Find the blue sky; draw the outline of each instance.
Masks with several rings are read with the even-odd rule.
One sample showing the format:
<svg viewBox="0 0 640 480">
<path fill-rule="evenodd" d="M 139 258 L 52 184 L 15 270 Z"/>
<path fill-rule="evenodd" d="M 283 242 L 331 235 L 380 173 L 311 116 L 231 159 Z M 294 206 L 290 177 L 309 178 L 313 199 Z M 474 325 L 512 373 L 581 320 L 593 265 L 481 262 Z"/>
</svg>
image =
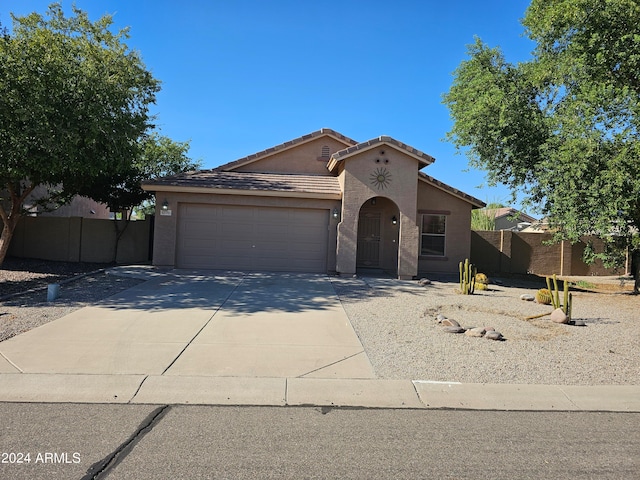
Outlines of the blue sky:
<svg viewBox="0 0 640 480">
<path fill-rule="evenodd" d="M 527 60 L 533 47 L 520 24 L 529 0 L 437 0 L 200 0 L 74 0 L 94 20 L 107 13 L 114 15 L 115 28 L 131 27 L 128 45 L 140 52 L 148 69 L 163 83 L 154 110 L 161 133 L 179 141 L 191 140 L 190 157 L 202 160 L 204 168 L 211 168 L 325 127 L 331 128 L 360 142 L 387 134 L 435 157 L 437 161 L 423 171 L 484 201 L 509 201 L 508 189 L 486 187 L 485 172 L 469 169 L 465 156 L 455 154 L 453 146 L 443 140 L 452 123 L 440 97 L 451 85 L 453 71 L 466 56 L 466 48 L 477 34 L 489 46 L 500 46 L 510 62 Z M 0 0 L 0 24 L 10 26 L 9 11 L 21 16 L 34 11 L 45 13 L 50 0 Z M 68 12 L 73 2 L 62 0 Z"/>
</svg>

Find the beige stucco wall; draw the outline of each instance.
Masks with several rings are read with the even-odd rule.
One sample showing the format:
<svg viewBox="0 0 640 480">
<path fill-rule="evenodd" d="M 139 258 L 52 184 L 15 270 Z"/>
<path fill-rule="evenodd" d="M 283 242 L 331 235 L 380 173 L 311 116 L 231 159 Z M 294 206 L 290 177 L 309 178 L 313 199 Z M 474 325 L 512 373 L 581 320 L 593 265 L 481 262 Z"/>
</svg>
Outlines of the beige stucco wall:
<svg viewBox="0 0 640 480">
<path fill-rule="evenodd" d="M 411 278 L 417 274 L 417 264 L 419 232 L 416 223 L 416 209 L 418 161 L 404 153 L 386 144 L 379 144 L 374 148 L 355 154 L 345 159 L 343 175 L 344 187 L 341 222 L 338 226 L 337 263 L 337 272 L 345 274 L 356 273 L 357 233 L 358 218 L 362 205 L 373 197 L 385 197 L 395 203 L 399 212 L 399 230 L 397 275 L 401 278 Z M 388 181 L 382 185 L 375 182 L 376 173 L 386 173 Z"/>
<path fill-rule="evenodd" d="M 329 160 L 330 155 L 345 148 L 346 144 L 327 136 L 324 136 L 279 152 L 244 166 L 234 169 L 235 171 L 254 172 L 283 173 L 293 173 L 308 174 L 331 175 L 326 166 Z M 329 146 L 329 156 L 322 157 L 322 150 L 323 146 Z"/>
<path fill-rule="evenodd" d="M 417 204 L 418 214 L 417 222 L 420 226 L 422 213 L 437 214 L 445 214 L 446 220 L 445 257 L 427 257 L 419 256 L 419 272 L 456 272 L 460 261 L 470 257 L 471 237 L 470 233 L 471 213 L 471 205 L 455 196 L 423 181 L 418 181 L 418 200 Z"/>
<path fill-rule="evenodd" d="M 309 199 L 269 196 L 267 197 L 244 195 L 189 193 L 157 192 L 156 197 L 156 209 L 153 260 L 153 264 L 162 267 L 174 267 L 176 262 L 177 232 L 179 204 L 186 203 L 277 207 L 285 207 L 325 209 L 329 211 L 329 230 L 327 252 L 327 270 L 331 272 L 335 271 L 336 261 L 336 237 L 337 221 L 332 215 L 334 208 L 341 209 L 340 200 Z M 172 216 L 162 215 L 161 206 L 166 198 Z"/>
<path fill-rule="evenodd" d="M 38 185 L 25 201 L 25 209 L 31 210 L 39 216 L 54 217 L 80 217 L 98 219 L 110 219 L 111 212 L 105 204 L 99 203 L 92 199 L 86 197 L 74 196 L 70 203 L 50 212 L 42 211 L 42 208 L 37 206 L 31 207 L 32 202 L 47 195 L 48 189 L 43 185 Z"/>
</svg>

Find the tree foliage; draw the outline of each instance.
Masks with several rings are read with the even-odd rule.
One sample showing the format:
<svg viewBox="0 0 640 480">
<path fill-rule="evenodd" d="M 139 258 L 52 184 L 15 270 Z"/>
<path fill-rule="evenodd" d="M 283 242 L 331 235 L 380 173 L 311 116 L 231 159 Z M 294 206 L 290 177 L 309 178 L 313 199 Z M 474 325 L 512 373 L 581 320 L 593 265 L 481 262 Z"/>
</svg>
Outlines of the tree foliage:
<svg viewBox="0 0 640 480">
<path fill-rule="evenodd" d="M 115 33 L 111 31 L 112 19 L 108 14 L 93 23 L 82 10 L 74 8 L 72 16 L 66 18 L 59 4 L 52 4 L 45 16 L 35 13 L 22 17 L 12 16 L 13 26 L 11 33 L 0 34 L 0 193 L 0 217 L 4 226 L 0 242 L 0 264 L 4 258 L 15 227 L 22 213 L 23 202 L 38 184 L 61 187 L 55 200 L 63 201 L 78 193 L 82 185 L 94 185 L 107 176 L 121 176 L 122 184 L 127 182 L 133 159 L 140 158 L 143 147 L 138 140 L 146 136 L 152 127 L 149 109 L 159 88 L 159 83 L 145 67 L 138 53 L 129 49 L 124 41 L 129 37 L 126 29 Z"/>
<path fill-rule="evenodd" d="M 602 258 L 609 265 L 620 264 L 626 246 L 638 251 L 640 244 L 637 233 L 640 226 L 640 4 L 635 0 L 533 0 L 522 21 L 527 36 L 536 43 L 530 61 L 517 64 L 507 62 L 499 48 L 491 48 L 478 39 L 468 49 L 469 58 L 461 63 L 455 72 L 452 86 L 443 101 L 449 108 L 454 124 L 448 136 L 458 150 L 467 153 L 471 164 L 487 171 L 490 182 L 504 184 L 525 195 L 525 204 L 540 209 L 556 232 L 556 239 L 578 240 L 585 235 L 594 234 L 605 240 L 606 250 L 598 252 L 587 249 L 589 259 Z"/>
<path fill-rule="evenodd" d="M 141 183 L 146 180 L 193 170 L 199 168 L 200 162 L 194 161 L 187 155 L 189 148 L 189 142 L 177 142 L 156 132 L 152 133 L 139 140 L 138 145 L 139 149 L 137 155 L 123 169 L 113 172 L 102 172 L 88 182 L 80 180 L 74 189 L 78 194 L 89 197 L 108 206 L 112 212 L 123 212 L 125 215 L 135 207 L 153 198 L 153 193 L 145 191 L 141 188 Z"/>
</svg>

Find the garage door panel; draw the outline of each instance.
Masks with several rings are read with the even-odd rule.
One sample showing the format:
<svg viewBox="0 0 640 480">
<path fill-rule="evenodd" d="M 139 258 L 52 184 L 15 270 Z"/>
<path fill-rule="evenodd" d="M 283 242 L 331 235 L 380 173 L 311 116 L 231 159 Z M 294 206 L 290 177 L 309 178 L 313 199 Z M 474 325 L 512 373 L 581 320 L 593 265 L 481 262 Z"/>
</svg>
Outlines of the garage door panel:
<svg viewBox="0 0 640 480">
<path fill-rule="evenodd" d="M 185 268 L 213 268 L 249 270 L 326 272 L 326 265 L 329 210 L 266 207 L 181 204 L 179 209 L 176 265 Z"/>
</svg>

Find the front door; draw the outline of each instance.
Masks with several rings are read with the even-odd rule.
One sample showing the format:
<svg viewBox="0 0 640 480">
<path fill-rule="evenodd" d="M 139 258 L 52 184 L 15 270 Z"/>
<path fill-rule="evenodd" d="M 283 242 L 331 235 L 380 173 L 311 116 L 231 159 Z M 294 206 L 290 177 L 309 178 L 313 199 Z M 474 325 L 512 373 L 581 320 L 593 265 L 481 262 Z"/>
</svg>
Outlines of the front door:
<svg viewBox="0 0 640 480">
<path fill-rule="evenodd" d="M 368 267 L 372 268 L 379 267 L 380 263 L 380 244 L 381 216 L 379 212 L 361 212 L 358 224 L 357 257 L 357 267 Z"/>
</svg>

